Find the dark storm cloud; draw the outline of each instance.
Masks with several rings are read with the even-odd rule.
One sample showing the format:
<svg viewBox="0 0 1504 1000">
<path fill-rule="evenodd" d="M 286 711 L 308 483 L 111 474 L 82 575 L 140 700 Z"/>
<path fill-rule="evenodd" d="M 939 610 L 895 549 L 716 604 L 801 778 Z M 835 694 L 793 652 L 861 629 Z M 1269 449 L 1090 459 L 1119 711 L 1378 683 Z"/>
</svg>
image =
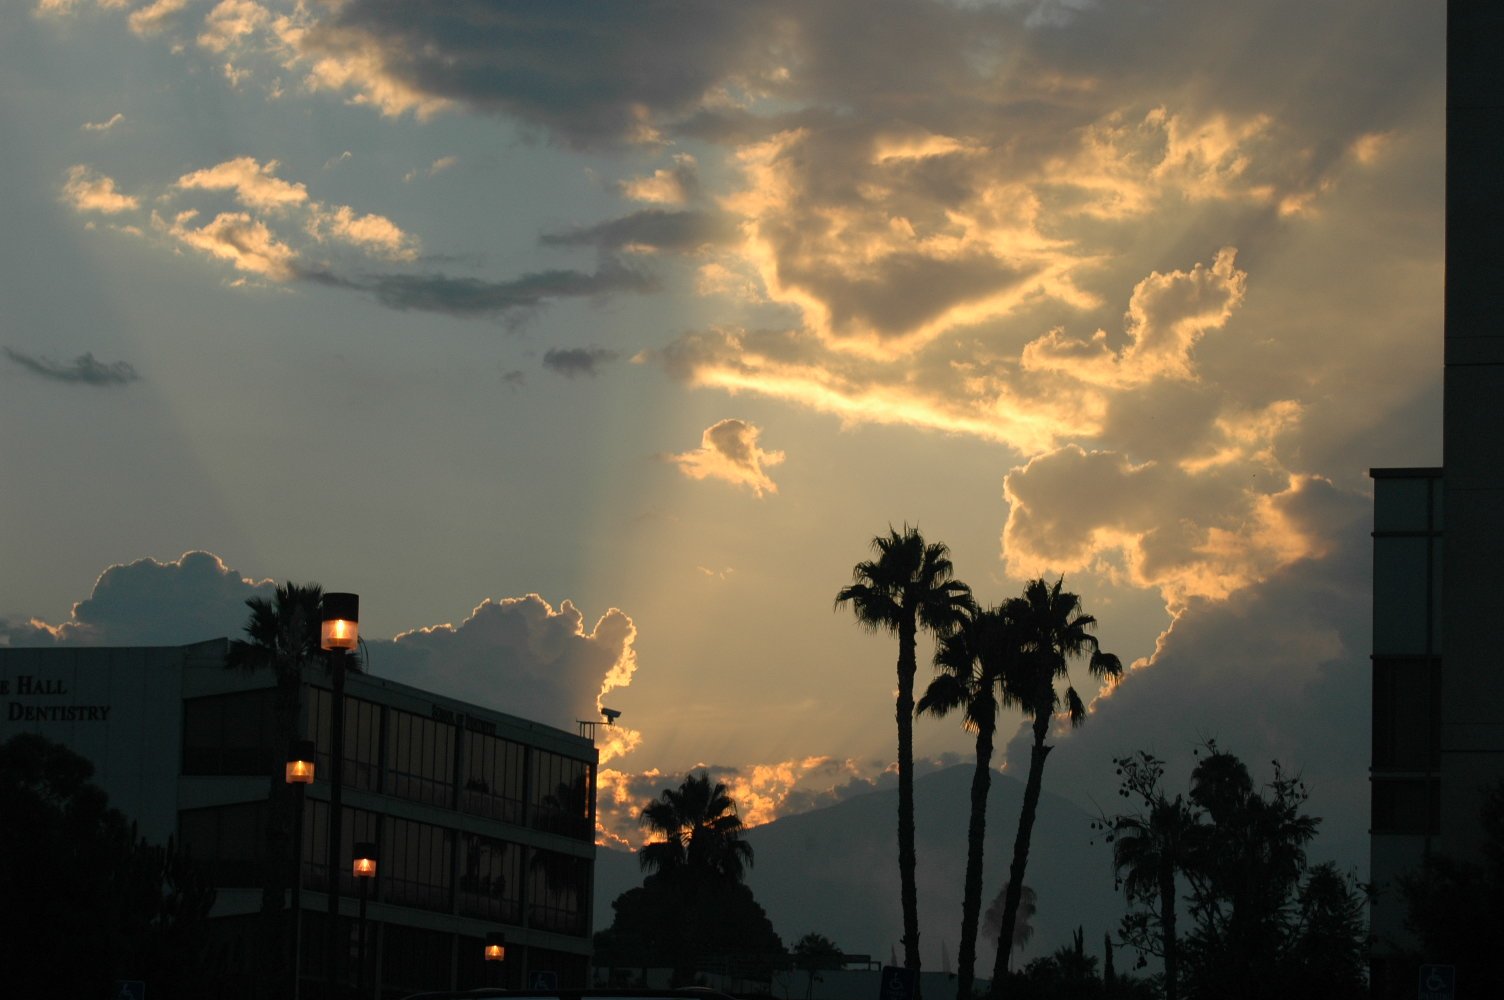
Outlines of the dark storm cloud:
<svg viewBox="0 0 1504 1000">
<path fill-rule="evenodd" d="M 618 292 L 651 292 L 659 286 L 654 276 L 609 260 L 595 273 L 557 269 L 526 274 L 511 280 L 498 282 L 436 274 L 420 275 L 383 275 L 349 278 L 326 271 L 304 271 L 301 276 L 316 283 L 369 292 L 383 305 L 403 311 L 418 310 L 462 317 L 491 316 L 516 317 L 561 298 L 598 297 Z"/>
<path fill-rule="evenodd" d="M 578 375 L 595 376 L 602 365 L 618 360 L 619 356 L 617 352 L 602 348 L 568 348 L 547 350 L 543 358 L 543 367 L 558 374 L 570 377 Z"/>
<path fill-rule="evenodd" d="M 646 209 L 590 226 L 544 234 L 539 241 L 546 245 L 575 246 L 594 246 L 604 250 L 617 250 L 631 245 L 669 251 L 692 251 L 704 246 L 727 243 L 737 235 L 732 221 L 721 214 L 695 210 L 673 211 L 658 209 Z"/>
<path fill-rule="evenodd" d="M 398 0 L 354 0 L 342 6 L 335 18 L 311 34 L 308 46 L 336 57 L 376 48 L 384 75 L 426 95 L 459 101 L 481 111 L 508 115 L 544 128 L 574 146 L 608 144 L 637 137 L 647 118 L 675 117 L 696 108 L 707 92 L 726 78 L 755 73 L 768 63 L 765 4 L 720 3 L 696 4 L 659 0 L 627 4 L 597 4 L 574 0 L 538 0 L 501 4 L 479 0 L 417 5 Z"/>
<path fill-rule="evenodd" d="M 86 352 L 66 363 L 57 362 L 44 356 L 35 357 L 5 346 L 4 354 L 14 363 L 44 378 L 65 383 L 99 386 L 123 385 L 139 380 L 140 376 L 133 366 L 125 362 L 106 363 L 98 361 L 90 352 Z"/>
</svg>

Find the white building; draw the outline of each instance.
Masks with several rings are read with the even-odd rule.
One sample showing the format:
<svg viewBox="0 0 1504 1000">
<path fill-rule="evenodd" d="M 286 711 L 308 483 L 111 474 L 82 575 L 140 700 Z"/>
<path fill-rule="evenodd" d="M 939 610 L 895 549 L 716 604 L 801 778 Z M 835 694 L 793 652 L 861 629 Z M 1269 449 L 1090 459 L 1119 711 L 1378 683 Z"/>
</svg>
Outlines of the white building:
<svg viewBox="0 0 1504 1000">
<path fill-rule="evenodd" d="M 356 842 L 379 844 L 380 864 L 368 905 L 366 983 L 374 996 L 495 984 L 498 970 L 482 961 L 487 933 L 504 932 L 508 956 L 500 973 L 513 986 L 542 977 L 570 986 L 588 983 L 591 944 L 596 748 L 588 738 L 375 677 L 351 674 L 346 686 L 341 858 L 349 858 Z M 282 780 L 287 748 L 274 745 L 271 674 L 226 670 L 227 639 L 179 647 L 143 648 L 52 647 L 0 649 L 0 741 L 30 731 L 66 745 L 94 763 L 94 779 L 148 839 L 159 843 L 174 835 L 209 872 L 216 889 L 215 926 L 226 940 L 250 941 L 260 907 L 269 782 Z M 316 743 L 317 779 L 305 792 L 301 852 L 302 966 L 304 996 L 319 996 L 328 970 L 327 904 L 331 693 L 325 676 L 307 678 L 301 691 L 300 735 Z M 342 916 L 354 941 L 357 890 L 350 869 L 341 866 Z M 354 982 L 356 947 L 341 966 Z"/>
</svg>

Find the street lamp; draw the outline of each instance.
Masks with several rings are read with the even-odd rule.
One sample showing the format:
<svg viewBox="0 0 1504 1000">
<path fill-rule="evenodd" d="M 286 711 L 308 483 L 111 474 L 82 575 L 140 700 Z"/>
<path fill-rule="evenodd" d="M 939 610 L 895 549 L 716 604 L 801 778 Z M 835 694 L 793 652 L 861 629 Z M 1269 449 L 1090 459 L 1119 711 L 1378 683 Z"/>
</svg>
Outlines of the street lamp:
<svg viewBox="0 0 1504 1000">
<path fill-rule="evenodd" d="M 352 874 L 360 888 L 360 899 L 358 937 L 358 949 L 357 996 L 364 998 L 366 961 L 365 957 L 366 927 L 367 884 L 375 879 L 377 871 L 378 849 L 376 844 L 369 842 L 362 842 L 354 845 L 354 856 L 352 864 Z"/>
<path fill-rule="evenodd" d="M 300 992 L 301 950 L 301 926 L 302 922 L 301 893 L 303 877 L 302 851 L 306 788 L 315 779 L 315 744 L 309 740 L 297 740 L 290 745 L 285 768 L 285 782 L 295 787 L 296 807 L 295 840 L 293 853 L 295 870 L 292 887 L 293 931 L 294 931 L 291 998 L 298 1000 Z"/>
<path fill-rule="evenodd" d="M 484 958 L 487 963 L 495 963 L 495 971 L 492 976 L 498 986 L 502 984 L 502 968 L 506 955 L 506 944 L 505 935 L 500 932 L 488 932 L 485 939 Z"/>
<path fill-rule="evenodd" d="M 327 867 L 329 878 L 328 909 L 328 940 L 329 946 L 328 995 L 331 999 L 339 994 L 339 950 L 340 852 L 341 843 L 344 730 L 344 687 L 347 653 L 358 645 L 359 596 L 351 593 L 327 592 L 322 595 L 321 614 L 321 648 L 330 654 L 329 664 L 332 671 L 331 739 L 332 763 Z"/>
</svg>

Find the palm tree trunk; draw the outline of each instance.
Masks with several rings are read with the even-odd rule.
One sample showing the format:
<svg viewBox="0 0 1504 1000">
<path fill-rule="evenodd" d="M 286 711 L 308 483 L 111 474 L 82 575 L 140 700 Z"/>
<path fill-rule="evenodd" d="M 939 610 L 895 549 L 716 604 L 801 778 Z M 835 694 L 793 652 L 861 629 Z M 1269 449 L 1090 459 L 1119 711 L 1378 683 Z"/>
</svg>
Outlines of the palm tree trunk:
<svg viewBox="0 0 1504 1000">
<path fill-rule="evenodd" d="M 910 609 L 900 624 L 899 634 L 900 648 L 897 666 L 898 682 L 896 717 L 898 732 L 898 764 L 899 798 L 898 838 L 904 937 L 904 966 L 917 974 L 921 967 L 917 910 L 916 861 L 913 790 L 912 727 L 914 710 L 913 683 L 917 667 L 915 650 L 916 628 L 914 612 Z"/>
<path fill-rule="evenodd" d="M 993 999 L 1002 997 L 1002 984 L 1009 968 L 1014 930 L 1023 886 L 1032 830 L 1042 785 L 1042 774 L 1046 757 L 1052 748 L 1044 743 L 1050 718 L 1049 711 L 1035 712 L 1034 726 L 1034 743 L 1031 749 L 1030 768 L 1020 815 L 999 937 L 991 991 Z"/>
<path fill-rule="evenodd" d="M 964 886 L 962 919 L 957 972 L 957 1000 L 971 1000 L 974 980 L 976 940 L 981 906 L 983 862 L 987 799 L 990 791 L 990 763 L 993 752 L 993 727 L 984 725 L 979 727 L 976 743 L 976 765 L 971 788 L 971 809 L 968 831 L 968 855 Z"/>
<path fill-rule="evenodd" d="M 1162 864 L 1159 876 L 1159 885 L 1166 1000 L 1177 1000 L 1178 990 L 1178 965 L 1176 951 L 1176 905 L 1174 868 L 1167 864 Z"/>
</svg>

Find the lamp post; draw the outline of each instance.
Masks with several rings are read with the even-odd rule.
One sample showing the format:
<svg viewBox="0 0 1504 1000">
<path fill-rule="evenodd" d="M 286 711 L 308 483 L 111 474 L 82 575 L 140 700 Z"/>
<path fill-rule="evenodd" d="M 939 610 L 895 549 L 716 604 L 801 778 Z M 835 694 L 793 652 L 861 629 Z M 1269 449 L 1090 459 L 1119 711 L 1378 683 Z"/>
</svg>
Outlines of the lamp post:
<svg viewBox="0 0 1504 1000">
<path fill-rule="evenodd" d="M 322 596 L 321 648 L 330 653 L 333 688 L 331 711 L 331 757 L 330 812 L 328 828 L 327 869 L 329 874 L 328 919 L 329 966 L 328 971 L 328 999 L 335 1000 L 339 992 L 339 912 L 340 890 L 344 720 L 344 686 L 347 654 L 358 644 L 359 599 L 357 594 L 329 592 Z"/>
<path fill-rule="evenodd" d="M 354 856 L 352 866 L 352 873 L 360 888 L 359 902 L 357 996 L 365 997 L 366 944 L 366 925 L 367 885 L 376 878 L 378 855 L 378 848 L 376 844 L 369 842 L 354 844 Z"/>
<path fill-rule="evenodd" d="M 294 861 L 295 869 L 292 885 L 293 934 L 291 998 L 297 1000 L 300 995 L 301 947 L 301 928 L 302 920 L 301 893 L 303 877 L 302 853 L 306 788 L 314 781 L 316 748 L 311 740 L 293 741 L 289 749 L 285 770 L 285 782 L 295 787 L 297 813 L 295 827 Z"/>
<path fill-rule="evenodd" d="M 496 963 L 493 967 L 495 971 L 490 978 L 494 979 L 497 986 L 504 986 L 502 979 L 502 970 L 506 955 L 506 944 L 505 935 L 500 932 L 487 932 L 484 949 L 484 958 L 487 963 Z"/>
</svg>

